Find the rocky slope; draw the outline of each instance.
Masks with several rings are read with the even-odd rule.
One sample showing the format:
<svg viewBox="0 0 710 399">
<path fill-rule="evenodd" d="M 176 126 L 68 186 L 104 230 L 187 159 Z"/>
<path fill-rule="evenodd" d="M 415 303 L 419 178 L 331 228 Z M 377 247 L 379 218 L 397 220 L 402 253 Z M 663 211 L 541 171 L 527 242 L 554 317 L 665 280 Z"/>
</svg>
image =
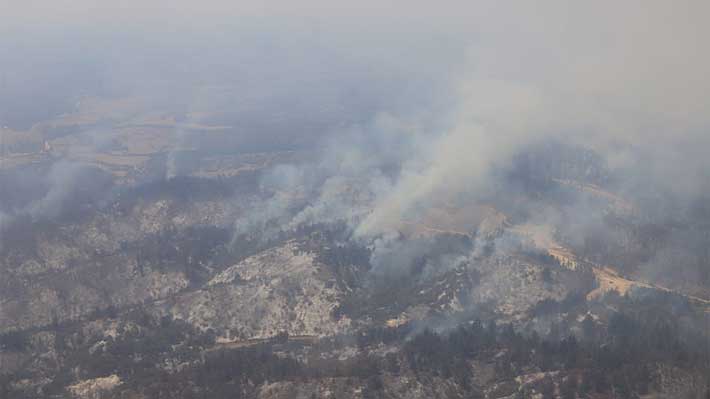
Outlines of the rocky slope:
<svg viewBox="0 0 710 399">
<path fill-rule="evenodd" d="M 444 204 L 405 221 L 393 222 L 395 233 L 367 240 L 354 236 L 348 220 L 281 227 L 275 221 L 261 221 L 268 233 L 235 231 L 235 222 L 255 217 L 255 205 L 275 196 L 259 185 L 252 168 L 221 178 L 212 168 L 208 176 L 161 180 L 114 187 L 97 201 L 71 206 L 61 216 L 19 218 L 4 226 L 0 266 L 0 397 L 151 398 L 155 397 L 346 398 L 421 398 L 614 397 L 620 389 L 663 395 L 693 395 L 704 392 L 702 342 L 709 303 L 702 281 L 692 284 L 669 280 L 667 285 L 647 280 L 649 265 L 663 257 L 639 258 L 641 252 L 681 251 L 685 248 L 639 219 L 634 205 L 603 189 L 604 172 L 583 167 L 576 175 L 546 167 L 547 180 L 498 203 Z M 565 214 L 579 210 L 567 202 L 578 194 L 614 236 L 579 240 L 579 226 L 565 226 Z M 510 211 L 516 200 L 556 209 L 554 222 Z M 296 201 L 284 212 L 315 211 Z M 692 266 L 699 255 L 694 252 L 681 260 Z M 362 196 L 357 209 L 366 209 L 370 197 Z M 673 227 L 670 235 L 687 234 L 687 228 Z M 301 191 L 291 196 L 307 199 Z"/>
</svg>

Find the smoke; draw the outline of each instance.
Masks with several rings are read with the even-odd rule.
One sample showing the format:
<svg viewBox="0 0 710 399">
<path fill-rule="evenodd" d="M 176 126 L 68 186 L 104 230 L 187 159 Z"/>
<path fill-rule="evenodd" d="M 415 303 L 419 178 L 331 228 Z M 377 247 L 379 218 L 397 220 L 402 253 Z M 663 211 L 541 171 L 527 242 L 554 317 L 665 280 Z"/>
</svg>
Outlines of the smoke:
<svg viewBox="0 0 710 399">
<path fill-rule="evenodd" d="M 359 2 L 340 8 L 326 2 L 311 0 L 294 5 L 276 4 L 250 5 L 224 1 L 152 3 L 151 7 L 132 0 L 100 9 L 83 0 L 54 2 L 30 13 L 26 5 L 14 5 L 4 12 L 4 42 L 43 44 L 57 29 L 72 31 L 73 51 L 51 55 L 60 77 L 47 73 L 45 82 L 59 82 L 75 64 L 86 65 L 87 79 L 71 79 L 89 93 L 137 96 L 152 112 L 184 115 L 166 152 L 165 178 L 174 178 L 190 168 L 182 157 L 187 149 L 208 153 L 231 154 L 279 150 L 307 152 L 307 161 L 277 166 L 262 178 L 261 191 L 242 218 L 234 221 L 235 237 L 256 233 L 267 237 L 305 225 L 346 221 L 357 238 L 388 249 L 402 220 L 416 220 L 428 209 L 482 203 L 515 209 L 536 221 L 565 226 L 570 241 L 581 247 L 588 236 L 605 232 L 603 207 L 576 196 L 563 208 L 521 196 L 519 188 L 505 180 L 518 158 L 545 142 L 563 143 L 563 147 L 583 148 L 597 154 L 605 166 L 607 189 L 630 201 L 647 220 L 663 221 L 708 194 L 710 161 L 705 152 L 710 146 L 710 76 L 710 57 L 705 49 L 707 2 L 689 0 L 671 3 L 660 1 L 598 2 L 574 5 L 563 1 L 543 1 L 528 5 L 489 1 L 455 2 L 445 5 L 416 2 Z M 47 177 L 53 182 L 46 198 L 33 202 L 28 209 L 35 214 L 46 214 L 66 199 L 77 168 L 66 163 Z M 10 55 L 6 68 L 12 89 L 3 103 L 47 89 L 22 78 L 25 65 Z M 225 134 L 212 136 L 187 127 L 204 122 L 226 126 Z M 17 46 L 35 57 L 41 60 L 47 45 Z M 25 38 L 17 30 L 31 22 L 43 27 Z M 64 111 L 64 103 L 49 108 Z M 86 61 L 76 54 L 90 54 Z"/>
<path fill-rule="evenodd" d="M 248 211 L 246 215 L 237 219 L 234 224 L 234 240 L 238 239 L 243 236 L 255 236 L 264 241 L 272 239 L 282 230 L 282 226 L 288 223 L 287 217 L 295 212 L 296 207 L 303 206 L 305 199 L 304 189 L 308 189 L 304 170 L 290 165 L 278 165 L 264 176 L 260 185 L 260 190 L 271 196 L 265 201 L 260 198 L 253 199 L 247 207 Z"/>
<path fill-rule="evenodd" d="M 438 201 L 446 201 L 462 194 L 479 195 L 489 189 L 492 168 L 510 164 L 513 156 L 542 141 L 553 139 L 594 149 L 608 162 L 621 186 L 640 188 L 645 185 L 684 197 L 701 194 L 705 188 L 710 164 L 698 151 L 710 144 L 709 121 L 702 109 L 709 105 L 707 96 L 702 94 L 710 87 L 710 79 L 701 71 L 708 67 L 708 57 L 703 56 L 698 34 L 703 24 L 682 7 L 680 12 L 653 2 L 643 9 L 626 6 L 614 7 L 614 15 L 605 15 L 605 9 L 542 8 L 536 13 L 541 17 L 513 18 L 520 23 L 504 33 L 495 28 L 484 32 L 469 48 L 468 66 L 455 83 L 455 109 L 442 124 L 449 127 L 441 131 L 417 153 L 421 158 L 413 165 L 407 164 L 392 189 L 379 199 L 372 213 L 358 228 L 359 234 L 377 234 L 414 209 Z M 622 193 L 635 199 L 648 191 Z"/>
<path fill-rule="evenodd" d="M 566 4 L 554 2 L 535 5 L 535 11 L 488 5 L 485 18 L 476 16 L 473 30 L 465 30 L 465 57 L 439 62 L 448 79 L 426 81 L 429 91 L 442 96 L 432 102 L 413 102 L 399 108 L 378 107 L 367 122 L 330 130 L 319 158 L 305 166 L 293 165 L 308 183 L 296 206 L 268 206 L 278 212 L 278 228 L 291 229 L 298 225 L 346 220 L 358 238 L 372 245 L 374 270 L 411 263 L 410 250 L 394 245 L 402 221 L 416 219 L 431 208 L 482 202 L 512 209 L 532 223 L 549 225 L 570 246 L 599 261 L 637 266 L 651 282 L 672 271 L 672 258 L 684 259 L 686 281 L 692 281 L 706 267 L 696 254 L 706 239 L 694 237 L 703 232 L 682 230 L 653 249 L 644 240 L 663 240 L 652 233 L 629 232 L 609 224 L 609 213 L 631 219 L 632 226 L 688 222 L 687 209 L 708 195 L 710 162 L 703 152 L 710 147 L 710 118 L 704 110 L 710 106 L 710 79 L 704 71 L 710 66 L 701 38 L 709 32 L 700 18 L 707 6 L 699 2 L 683 2 L 672 7 L 660 2 L 586 5 L 572 8 Z M 548 173 L 547 179 L 567 176 L 617 196 L 612 197 L 560 187 L 544 189 L 553 198 L 526 197 L 507 179 L 519 156 L 531 153 L 546 143 L 561 143 L 540 154 L 540 159 L 570 166 L 565 157 L 579 160 L 574 172 Z M 595 173 L 598 178 L 585 183 L 584 178 Z M 286 197 L 277 195 L 273 200 L 280 204 Z"/>
<path fill-rule="evenodd" d="M 25 197 L 26 203 L 20 206 L 15 205 L 2 215 L 2 221 L 5 225 L 9 224 L 19 216 L 29 216 L 32 220 L 55 219 L 65 213 L 79 211 L 82 206 L 92 206 L 110 193 L 110 177 L 103 172 L 88 165 L 69 161 L 59 160 L 51 165 L 44 176 L 38 177 L 25 174 L 24 178 L 32 179 L 27 184 L 36 185 L 39 191 L 30 197 Z M 6 186 L 6 189 L 14 189 L 14 186 Z"/>
<path fill-rule="evenodd" d="M 184 129 L 180 125 L 176 129 L 175 138 L 175 142 L 174 147 L 168 153 L 166 159 L 165 175 L 165 179 L 168 180 L 173 178 L 179 175 L 179 170 L 178 159 L 181 152 L 185 150 L 185 146 L 186 134 Z"/>
</svg>

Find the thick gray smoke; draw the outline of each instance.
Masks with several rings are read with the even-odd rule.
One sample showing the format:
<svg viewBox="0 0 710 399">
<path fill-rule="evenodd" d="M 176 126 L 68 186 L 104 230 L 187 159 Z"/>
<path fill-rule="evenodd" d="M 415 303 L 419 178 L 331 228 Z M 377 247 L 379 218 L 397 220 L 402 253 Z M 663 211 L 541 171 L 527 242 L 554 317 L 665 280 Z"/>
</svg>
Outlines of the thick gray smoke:
<svg viewBox="0 0 710 399">
<path fill-rule="evenodd" d="M 360 240 L 390 238 L 402 220 L 409 220 L 436 206 L 469 204 L 481 200 L 511 201 L 514 193 L 501 185 L 500 177 L 512 169 L 516 158 L 542 143 L 554 142 L 595 152 L 603 161 L 611 189 L 657 221 L 668 219 L 673 207 L 686 208 L 708 195 L 710 129 L 710 58 L 703 42 L 710 34 L 706 20 L 710 6 L 704 1 L 604 1 L 577 5 L 562 1 L 544 1 L 526 5 L 492 1 L 454 2 L 449 4 L 357 2 L 342 8 L 323 1 L 310 0 L 293 5 L 279 4 L 249 5 L 223 1 L 154 2 L 150 7 L 133 0 L 100 8 L 82 0 L 49 2 L 40 7 L 14 4 L 3 12 L 3 35 L 5 67 L 0 83 L 9 89 L 0 94 L 3 105 L 12 101 L 23 118 L 4 118 L 18 127 L 39 116 L 29 111 L 33 93 L 52 87 L 68 92 L 72 100 L 83 94 L 140 97 L 148 108 L 185 114 L 166 156 L 164 177 L 172 178 L 190 169 L 184 151 L 240 153 L 280 150 L 308 152 L 307 160 L 274 168 L 262 178 L 262 188 L 270 198 L 254 200 L 253 210 L 235 222 L 235 236 L 257 232 L 267 236 L 302 225 L 345 220 Z M 570 237 L 602 228 L 590 205 L 582 202 L 554 212 L 541 204 L 520 205 L 529 213 L 567 227 Z M 196 128 L 208 110 L 229 132 L 211 141 Z M 40 87 L 22 73 L 27 64 L 19 58 L 46 61 L 42 71 L 56 67 L 59 74 L 41 73 Z M 46 200 L 30 205 L 37 212 L 47 212 L 53 199 L 63 197 L 62 173 L 56 172 L 57 185 Z M 51 97 L 44 108 L 59 113 L 66 111 L 65 99 Z M 18 28 L 32 23 L 43 27 L 26 35 Z M 44 52 L 47 43 L 66 51 Z M 58 32 L 71 32 L 64 41 L 55 37 Z M 71 73 L 76 65 L 84 66 L 81 74 Z M 73 90 L 64 87 L 69 75 Z M 8 48 L 22 49 L 16 57 Z"/>
<path fill-rule="evenodd" d="M 286 192 L 303 192 L 302 196 L 275 194 L 261 213 L 279 229 L 292 229 L 299 225 L 346 220 L 358 237 L 374 245 L 373 263 L 387 265 L 405 264 L 392 259 L 407 258 L 407 249 L 397 250 L 397 233 L 403 220 L 415 219 L 429 208 L 452 204 L 458 206 L 484 199 L 501 204 L 517 195 L 501 182 L 501 171 L 510 171 L 518 157 L 548 143 L 561 143 L 560 152 L 569 147 L 580 151 L 579 161 L 589 153 L 599 157 L 599 175 L 594 182 L 619 195 L 615 207 L 636 212 L 637 223 L 651 225 L 688 220 L 690 206 L 708 198 L 710 162 L 703 152 L 710 147 L 710 118 L 704 110 L 710 106 L 710 79 L 704 71 L 710 66 L 701 38 L 708 32 L 699 17 L 708 6 L 696 1 L 669 6 L 660 2 L 591 5 L 571 8 L 567 4 L 552 2 L 530 10 L 480 4 L 471 7 L 472 29 L 463 29 L 465 56 L 439 60 L 439 72 L 448 78 L 426 81 L 428 91 L 442 96 L 431 102 L 412 102 L 409 107 L 377 108 L 366 122 L 330 129 L 319 157 L 314 162 L 277 169 L 272 173 L 299 177 Z M 593 257 L 596 249 L 606 255 L 630 251 L 629 233 L 609 228 L 603 204 L 581 197 L 563 206 L 532 202 L 515 202 L 516 212 L 525 213 L 532 223 L 550 224 L 586 256 Z M 695 280 L 703 262 L 696 249 L 708 242 L 698 230 L 672 233 L 686 238 L 672 238 L 646 261 L 642 274 L 652 282 L 671 272 L 673 259 L 677 259 L 687 282 Z M 378 54 L 377 64 L 389 63 L 393 53 Z M 598 261 L 626 262 L 624 256 L 600 257 Z M 565 157 L 553 147 L 542 158 Z M 421 76 L 401 71 L 414 83 Z M 485 9 L 486 19 L 476 12 Z M 418 55 L 425 61 L 427 52 Z"/>
<path fill-rule="evenodd" d="M 472 24 L 468 31 L 456 23 L 448 32 L 437 23 L 447 19 L 434 11 L 431 23 L 421 29 L 456 34 L 466 57 L 446 54 L 427 73 L 447 74 L 447 79 L 422 79 L 421 71 L 413 65 L 395 64 L 408 82 L 443 98 L 388 109 L 386 103 L 375 107 L 367 122 L 330 128 L 322 160 L 308 166 L 309 172 L 328 175 L 315 180 L 324 186 L 318 189 L 317 201 L 306 208 L 294 221 L 313 221 L 350 210 L 334 209 L 343 204 L 332 187 L 350 179 L 373 200 L 374 210 L 357 225 L 359 235 L 378 234 L 413 210 L 436 201 L 443 202 L 461 195 L 477 195 L 489 188 L 492 168 L 510 164 L 512 157 L 535 143 L 553 139 L 591 148 L 601 154 L 619 180 L 623 196 L 638 197 L 640 187 L 676 193 L 684 199 L 705 193 L 708 163 L 702 151 L 710 144 L 707 94 L 710 84 L 705 73 L 710 62 L 702 50 L 703 22 L 698 20 L 706 6 L 700 2 L 684 2 L 670 6 L 662 2 L 587 5 L 573 8 L 562 2 L 544 2 L 533 9 L 476 2 L 462 9 Z M 394 41 L 391 47 L 373 45 L 370 53 L 360 47 L 353 47 L 380 68 L 396 63 L 399 42 Z M 419 52 L 410 61 L 427 63 L 432 56 L 426 48 L 414 47 Z M 335 44 L 348 34 L 332 30 Z M 406 92 L 397 92 L 399 105 L 407 103 Z M 394 164 L 396 174 L 386 172 Z M 446 44 L 446 35 L 442 33 L 441 43 Z M 414 37 L 422 31 L 411 29 Z M 363 84 L 377 83 L 364 79 Z"/>
</svg>

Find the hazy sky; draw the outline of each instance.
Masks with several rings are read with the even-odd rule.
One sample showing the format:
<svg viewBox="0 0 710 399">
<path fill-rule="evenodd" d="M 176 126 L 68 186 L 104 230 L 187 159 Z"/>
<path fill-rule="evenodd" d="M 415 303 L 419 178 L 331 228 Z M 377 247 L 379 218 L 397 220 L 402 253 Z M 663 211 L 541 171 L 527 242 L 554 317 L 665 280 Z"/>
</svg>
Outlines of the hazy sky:
<svg viewBox="0 0 710 399">
<path fill-rule="evenodd" d="M 275 121 L 275 115 L 285 115 L 296 124 L 300 117 L 352 123 L 350 116 L 360 113 L 371 119 L 363 129 L 377 132 L 342 148 L 347 157 L 358 151 L 365 154 L 386 145 L 376 142 L 384 135 L 382 119 L 407 138 L 402 154 L 380 153 L 406 164 L 404 175 L 383 198 L 378 214 L 396 214 L 414 202 L 456 187 L 474 187 L 486 174 L 491 163 L 507 159 L 529 143 L 548 137 L 564 137 L 598 148 L 614 166 L 641 165 L 659 182 L 679 191 L 703 190 L 700 180 L 710 167 L 705 151 L 710 144 L 710 58 L 706 42 L 710 34 L 710 1 L 612 1 L 574 2 L 559 0 L 527 2 L 489 1 L 265 1 L 178 1 L 2 0 L 0 46 L 6 90 L 4 105 L 27 104 L 23 109 L 31 109 L 38 97 L 71 93 L 87 76 L 94 76 L 98 86 L 122 91 L 138 90 L 158 98 L 181 99 L 186 107 L 227 107 L 244 118 Z M 240 90 L 238 97 L 217 100 L 200 95 L 205 84 L 227 81 Z"/>
<path fill-rule="evenodd" d="M 550 130 L 585 124 L 588 130 L 603 130 L 618 136 L 641 134 L 662 138 L 670 131 L 704 130 L 708 126 L 710 57 L 705 44 L 709 31 L 710 2 L 699 0 L 664 1 L 660 0 L 573 2 L 557 0 L 529 2 L 487 1 L 363 1 L 337 2 L 318 0 L 248 2 L 244 1 L 136 0 L 112 1 L 90 0 L 1 0 L 2 56 L 9 69 L 23 57 L 23 47 L 33 47 L 35 52 L 70 54 L 72 68 L 79 68 L 94 52 L 103 52 L 103 62 L 113 68 L 142 66 L 133 59 L 146 58 L 159 46 L 181 49 L 163 56 L 171 63 L 200 57 L 204 48 L 212 45 L 217 49 L 236 48 L 223 58 L 238 57 L 245 44 L 253 39 L 246 32 L 275 36 L 289 51 L 295 67 L 304 67 L 297 61 L 321 50 L 353 55 L 347 62 L 364 64 L 374 71 L 400 70 L 401 77 L 418 79 L 423 65 L 435 65 L 430 73 L 446 74 L 458 81 L 453 85 L 471 118 L 505 124 L 500 128 L 530 130 L 530 124 Z M 408 65 L 401 63 L 402 47 L 413 49 L 406 54 Z M 207 74 L 220 65 L 206 65 Z M 294 68 L 294 80 L 304 70 Z M 343 69 L 345 64 L 322 69 Z M 430 41 L 424 45 L 407 43 Z M 439 49 L 451 47 L 449 54 Z M 511 118 L 512 109 L 518 116 Z"/>
</svg>

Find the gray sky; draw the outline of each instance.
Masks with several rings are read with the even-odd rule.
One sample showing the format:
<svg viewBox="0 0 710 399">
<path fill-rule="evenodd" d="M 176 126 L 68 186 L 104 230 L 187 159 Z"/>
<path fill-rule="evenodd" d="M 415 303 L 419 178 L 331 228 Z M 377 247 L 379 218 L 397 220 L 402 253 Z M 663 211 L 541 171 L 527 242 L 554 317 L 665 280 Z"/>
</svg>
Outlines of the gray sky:
<svg viewBox="0 0 710 399">
<path fill-rule="evenodd" d="M 365 1 L 336 2 L 319 0 L 254 2 L 217 0 L 196 1 L 186 0 L 3 0 L 0 25 L 5 32 L 0 44 L 20 43 L 45 31 L 54 42 L 73 32 L 80 32 L 79 45 L 92 41 L 92 35 L 131 33 L 156 46 L 165 41 L 184 44 L 187 57 L 191 46 L 198 47 L 220 40 L 226 47 L 250 40 L 233 32 L 237 30 L 274 34 L 292 40 L 286 44 L 297 56 L 302 48 L 313 52 L 313 43 L 322 43 L 370 64 L 373 69 L 398 68 L 399 49 L 407 37 L 429 38 L 431 45 L 419 48 L 410 56 L 410 64 L 428 64 L 434 58 L 452 57 L 440 64 L 455 65 L 456 71 L 441 69 L 456 79 L 457 102 L 465 105 L 472 117 L 530 130 L 530 124 L 547 129 L 561 129 L 583 122 L 590 128 L 622 135 L 642 134 L 663 140 L 670 128 L 676 132 L 703 129 L 708 126 L 710 56 L 705 43 L 710 34 L 710 2 L 699 0 L 664 1 L 658 0 L 574 2 L 555 0 L 528 2 L 496 1 Z M 118 47 L 113 62 L 131 64 L 131 50 L 109 40 L 95 45 L 104 49 Z M 436 46 L 445 47 L 455 40 L 462 45 L 460 57 L 436 52 Z M 527 112 L 535 113 L 535 117 L 520 121 Z M 3 58 L 12 58 L 14 52 L 6 50 Z M 401 74 L 420 71 L 415 66 Z M 51 51 L 54 43 L 47 43 L 46 50 Z M 35 45 L 42 49 L 42 36 Z M 511 119 L 511 108 L 519 115 Z"/>
<path fill-rule="evenodd" d="M 351 91 L 366 88 L 362 102 L 373 110 L 374 121 L 390 118 L 410 138 L 407 153 L 394 155 L 406 164 L 405 175 L 383 196 L 378 214 L 397 214 L 413 203 L 455 187 L 472 186 L 484 178 L 492 161 L 506 159 L 530 142 L 549 137 L 564 137 L 598 148 L 617 167 L 638 162 L 639 153 L 654 161 L 645 166 L 660 182 L 678 191 L 697 190 L 702 173 L 710 168 L 705 151 L 710 145 L 710 57 L 706 42 L 710 34 L 710 2 L 699 0 L 662 1 L 657 0 L 574 2 L 559 0 L 527 2 L 497 1 L 361 1 L 339 2 L 316 0 L 274 2 L 159 0 L 92 1 L 88 0 L 1 0 L 4 6 L 0 18 L 6 66 L 29 85 L 39 77 L 65 76 L 45 72 L 61 66 L 68 75 L 96 53 L 102 81 L 118 87 L 149 87 L 152 94 L 165 90 L 168 98 L 185 96 L 187 105 L 194 106 L 190 88 L 177 92 L 174 82 L 196 82 L 224 75 L 252 93 L 272 93 L 248 98 L 247 110 L 268 108 L 270 104 L 297 104 L 299 115 L 350 96 Z M 32 42 L 32 53 L 39 61 L 22 64 L 25 43 L 8 50 L 7 44 Z M 43 53 L 56 53 L 60 62 L 42 60 Z M 109 35 L 130 35 L 124 44 Z M 631 143 L 633 151 L 629 152 L 618 143 Z M 19 87 L 18 92 L 43 92 Z M 269 112 L 254 113 L 266 119 Z M 208 99 L 198 101 L 214 107 Z M 163 78 L 167 85 L 154 85 Z M 56 44 L 63 41 L 69 51 Z"/>
</svg>

